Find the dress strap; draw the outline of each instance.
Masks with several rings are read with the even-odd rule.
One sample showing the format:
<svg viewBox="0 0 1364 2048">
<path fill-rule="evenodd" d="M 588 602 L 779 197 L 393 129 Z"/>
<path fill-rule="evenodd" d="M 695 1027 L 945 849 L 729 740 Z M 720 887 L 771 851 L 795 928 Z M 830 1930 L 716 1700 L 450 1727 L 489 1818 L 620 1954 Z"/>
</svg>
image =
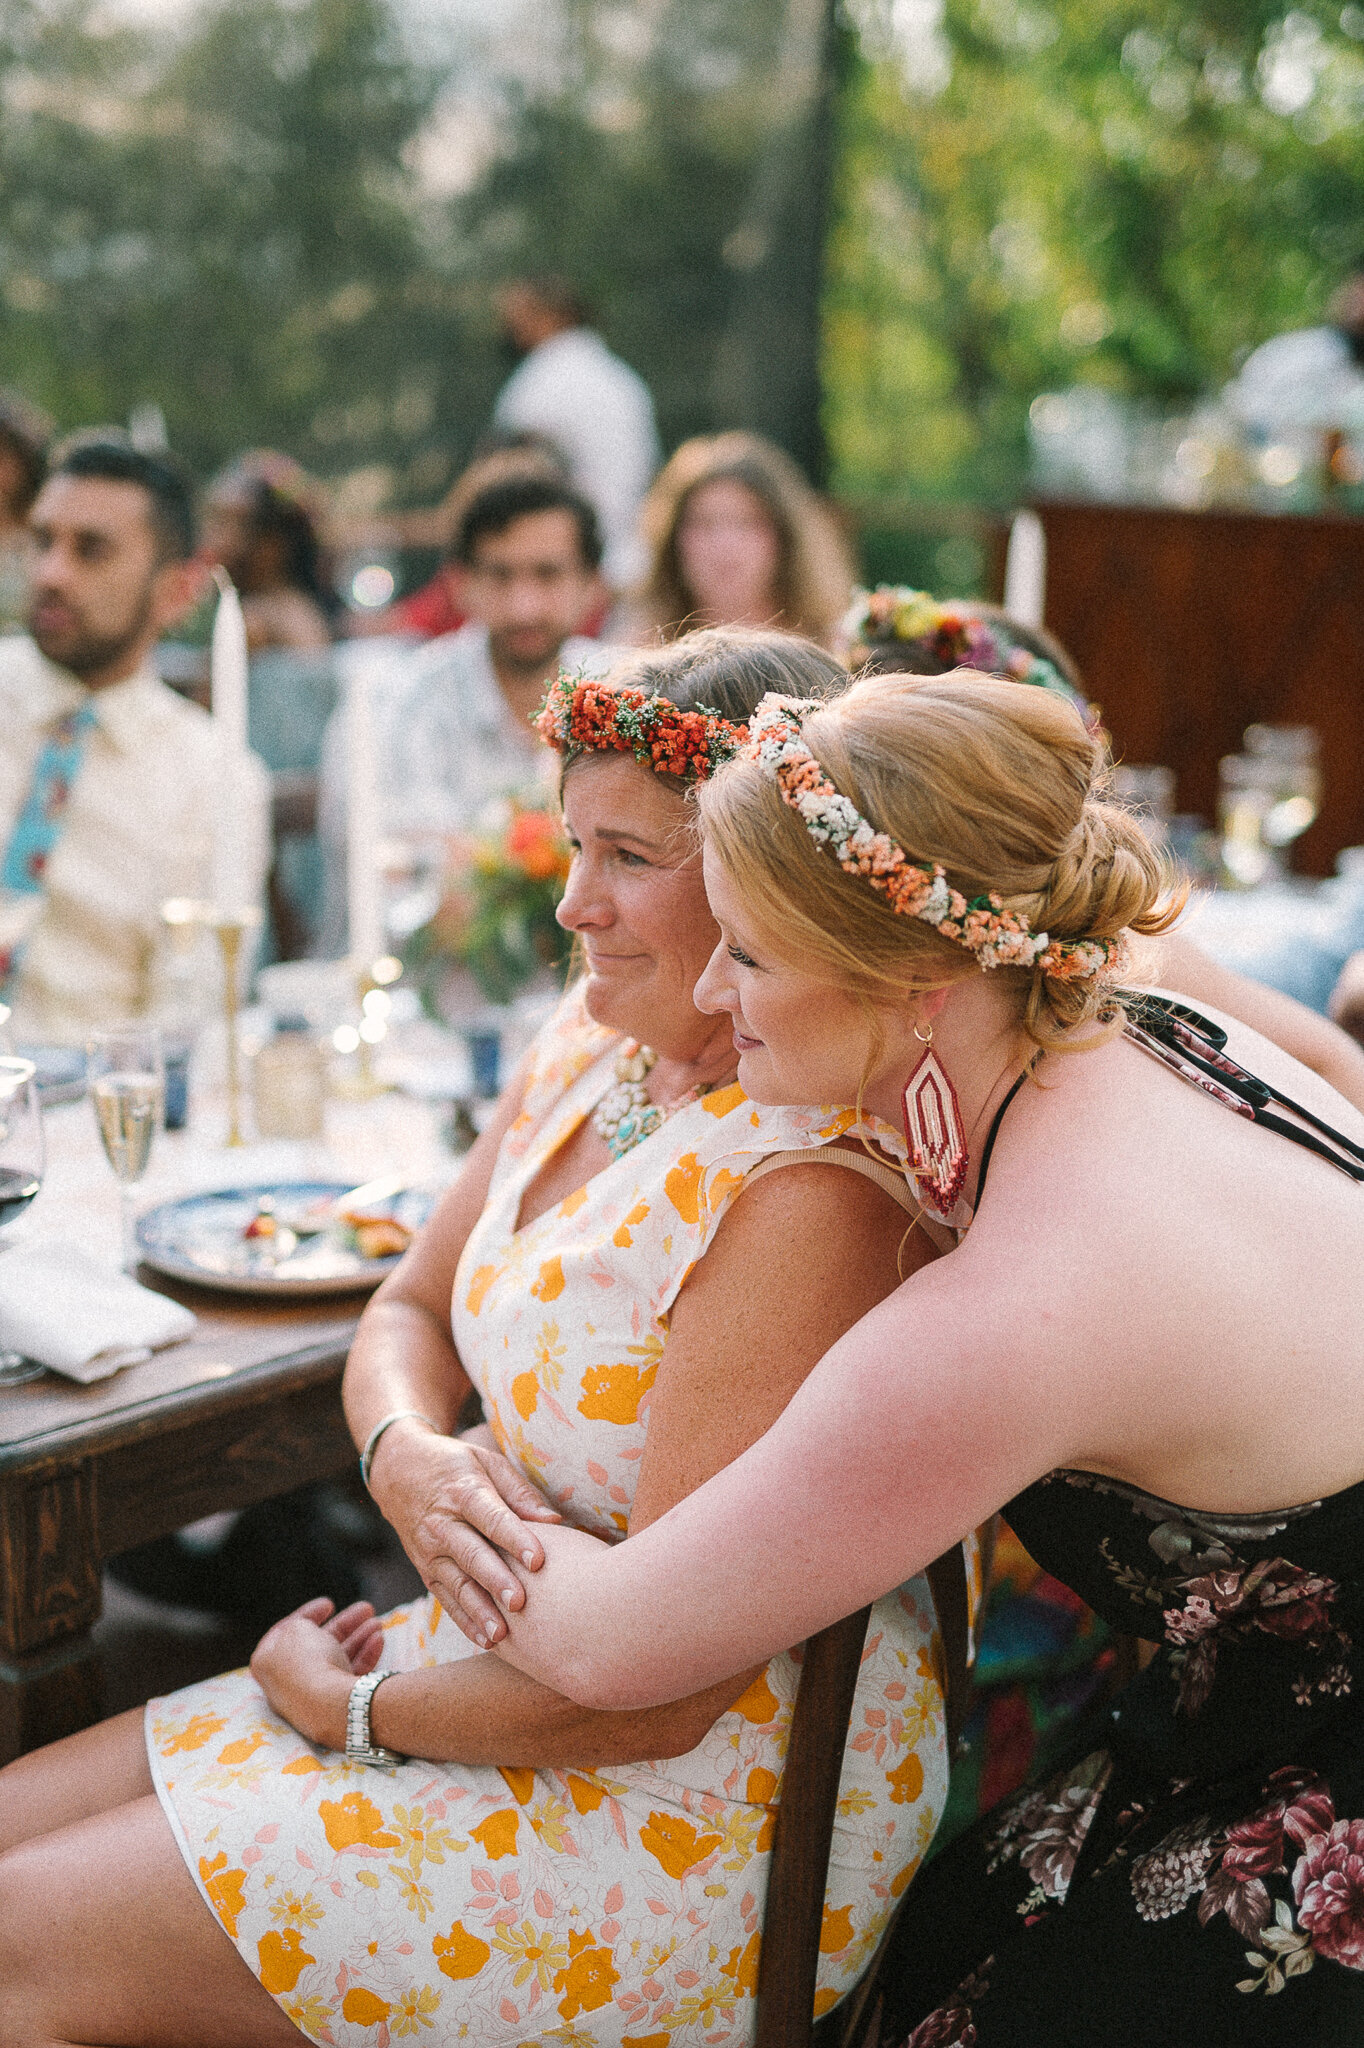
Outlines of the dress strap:
<svg viewBox="0 0 1364 2048">
<path fill-rule="evenodd" d="M 1166 997 L 1144 993 L 1127 998 L 1130 1008 L 1124 1037 L 1191 1084 L 1236 1112 L 1318 1154 L 1357 1182 L 1364 1181 L 1364 1149 L 1312 1112 L 1251 1073 L 1226 1053 L 1227 1033 L 1198 1012 Z M 1269 1108 L 1273 1102 L 1301 1121 L 1293 1124 Z"/>
<path fill-rule="evenodd" d="M 1311 1111 L 1251 1073 L 1226 1053 L 1227 1033 L 1204 1015 L 1167 997 L 1148 993 L 1122 992 L 1129 1019 L 1122 1034 L 1139 1049 L 1154 1057 L 1191 1085 L 1241 1115 L 1314 1152 L 1358 1182 L 1364 1182 L 1364 1149 Z M 1002 1119 L 1031 1068 L 1016 1079 L 994 1116 L 983 1150 L 975 1203 L 978 1212 L 991 1154 Z M 1302 1121 L 1296 1124 L 1270 1110 L 1272 1102 Z"/>
<path fill-rule="evenodd" d="M 831 1145 L 814 1148 L 788 1150 L 768 1155 L 744 1177 L 746 1187 L 768 1173 L 794 1165 L 819 1163 L 840 1166 L 861 1174 L 878 1185 L 907 1213 L 922 1207 L 903 1176 L 863 1154 Z"/>
<path fill-rule="evenodd" d="M 992 1119 L 982 1152 L 973 1211 L 978 1213 L 994 1146 L 1003 1117 L 1032 1071 L 1034 1062 L 1030 1063 L 1014 1080 Z"/>
</svg>

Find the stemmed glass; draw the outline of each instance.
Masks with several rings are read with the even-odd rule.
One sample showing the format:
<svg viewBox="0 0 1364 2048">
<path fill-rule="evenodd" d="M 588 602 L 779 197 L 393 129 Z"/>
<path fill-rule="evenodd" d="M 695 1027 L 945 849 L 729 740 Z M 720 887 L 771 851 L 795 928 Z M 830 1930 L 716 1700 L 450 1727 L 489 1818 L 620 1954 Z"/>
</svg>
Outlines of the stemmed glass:
<svg viewBox="0 0 1364 2048">
<path fill-rule="evenodd" d="M 1245 753 L 1223 758 L 1219 770 L 1223 868 L 1231 882 L 1242 889 L 1286 882 L 1286 850 L 1317 818 L 1321 792 L 1317 734 L 1312 728 L 1252 724 L 1245 732 Z"/>
<path fill-rule="evenodd" d="M 123 1266 L 129 1274 L 135 1273 L 137 1262 L 134 1191 L 146 1172 L 155 1134 L 162 1120 L 164 1108 L 164 1062 L 159 1032 L 149 1027 L 131 1026 L 93 1032 L 88 1042 L 88 1080 L 97 1126 L 105 1152 L 119 1183 Z"/>
<path fill-rule="evenodd" d="M 42 1186 L 45 1158 L 43 1123 L 33 1062 L 9 1056 L 0 1057 L 0 1228 L 21 1216 Z M 12 1349 L 0 1349 L 0 1388 L 17 1385 L 39 1377 L 46 1368 Z"/>
</svg>

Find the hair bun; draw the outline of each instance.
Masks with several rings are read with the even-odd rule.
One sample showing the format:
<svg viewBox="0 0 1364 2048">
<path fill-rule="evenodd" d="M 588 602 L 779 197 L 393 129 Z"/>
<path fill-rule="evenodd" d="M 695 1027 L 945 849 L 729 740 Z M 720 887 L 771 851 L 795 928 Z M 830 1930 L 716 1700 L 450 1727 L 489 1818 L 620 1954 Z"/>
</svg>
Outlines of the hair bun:
<svg viewBox="0 0 1364 2048">
<path fill-rule="evenodd" d="M 1054 939 L 1073 943 L 1098 942 L 1109 948 L 1130 932 L 1144 936 L 1165 930 L 1183 906 L 1186 892 L 1175 886 L 1168 862 L 1130 811 L 1092 790 L 1072 831 L 1055 860 L 1049 882 L 1039 897 L 1034 921 Z M 1038 972 L 1028 1002 L 1027 1025 L 1042 1042 L 1056 1043 L 1055 1030 L 1047 1031 L 1048 1019 L 1063 1032 L 1112 1011 L 1113 966 L 1107 962 L 1093 974 L 1058 977 Z"/>
</svg>

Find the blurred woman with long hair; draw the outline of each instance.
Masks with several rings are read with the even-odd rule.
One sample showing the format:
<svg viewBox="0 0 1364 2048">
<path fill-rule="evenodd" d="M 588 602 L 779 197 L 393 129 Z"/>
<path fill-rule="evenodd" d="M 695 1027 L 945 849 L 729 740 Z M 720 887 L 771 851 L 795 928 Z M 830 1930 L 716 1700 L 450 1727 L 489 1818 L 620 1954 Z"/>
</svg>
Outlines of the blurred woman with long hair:
<svg viewBox="0 0 1364 2048">
<path fill-rule="evenodd" d="M 700 626 L 782 627 L 828 644 L 851 595 L 853 570 L 848 547 L 832 513 L 784 451 L 755 434 L 735 431 L 685 441 L 664 467 L 646 499 L 641 522 L 651 555 L 651 569 L 627 621 L 631 637 L 646 641 Z"/>
</svg>

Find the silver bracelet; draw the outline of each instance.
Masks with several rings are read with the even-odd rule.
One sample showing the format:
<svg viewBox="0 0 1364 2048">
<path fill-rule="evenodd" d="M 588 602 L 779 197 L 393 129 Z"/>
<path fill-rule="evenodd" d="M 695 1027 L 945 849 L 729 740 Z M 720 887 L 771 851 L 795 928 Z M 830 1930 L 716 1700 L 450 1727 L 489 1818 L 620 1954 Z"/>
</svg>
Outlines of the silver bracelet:
<svg viewBox="0 0 1364 2048">
<path fill-rule="evenodd" d="M 391 1673 L 379 1672 L 362 1677 L 355 1682 L 349 1695 L 346 1720 L 345 1756 L 348 1762 L 389 1769 L 396 1768 L 408 1760 L 404 1756 L 373 1743 L 371 1731 L 371 1705 L 374 1692 Z"/>
<path fill-rule="evenodd" d="M 360 1471 L 363 1485 L 369 1490 L 372 1465 L 379 1442 L 389 1428 L 401 1419 L 420 1419 L 437 1434 L 445 1434 L 438 1423 L 420 1411 L 410 1410 L 398 1410 L 385 1415 L 369 1434 L 361 1454 Z"/>
</svg>

